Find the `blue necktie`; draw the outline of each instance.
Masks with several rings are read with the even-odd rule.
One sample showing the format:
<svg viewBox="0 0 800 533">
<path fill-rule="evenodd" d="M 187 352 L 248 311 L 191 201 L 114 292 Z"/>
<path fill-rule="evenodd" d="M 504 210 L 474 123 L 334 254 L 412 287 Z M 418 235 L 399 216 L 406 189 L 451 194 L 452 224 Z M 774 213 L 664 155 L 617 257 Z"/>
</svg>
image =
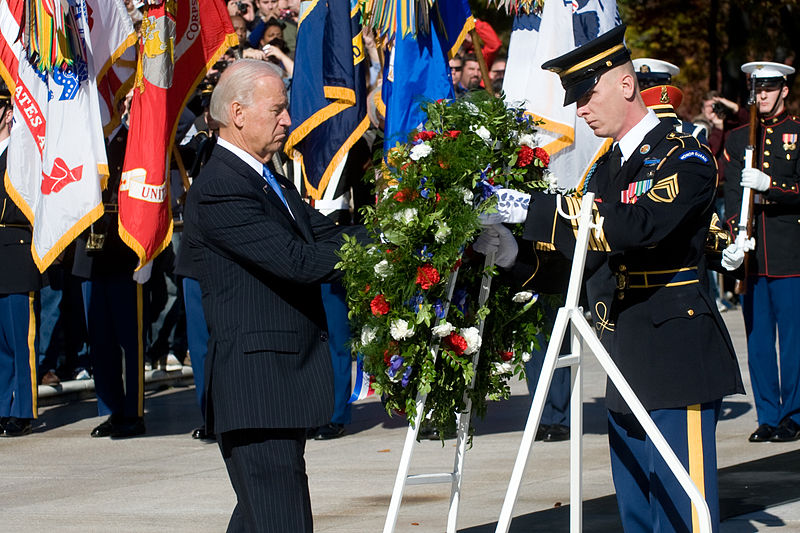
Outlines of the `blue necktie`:
<svg viewBox="0 0 800 533">
<path fill-rule="evenodd" d="M 277 181 L 269 169 L 267 165 L 263 165 L 262 170 L 262 175 L 265 180 L 291 213 L 291 209 L 290 209 L 286 200 L 284 196 L 281 188 Z"/>
</svg>

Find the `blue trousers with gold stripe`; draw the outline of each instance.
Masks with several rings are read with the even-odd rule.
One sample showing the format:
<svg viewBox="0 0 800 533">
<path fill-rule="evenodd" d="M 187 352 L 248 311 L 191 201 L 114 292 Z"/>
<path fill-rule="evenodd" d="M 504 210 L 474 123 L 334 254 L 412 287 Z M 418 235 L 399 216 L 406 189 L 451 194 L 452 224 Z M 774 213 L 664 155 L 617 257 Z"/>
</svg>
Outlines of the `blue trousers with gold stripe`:
<svg viewBox="0 0 800 533">
<path fill-rule="evenodd" d="M 112 414 L 132 418 L 143 416 L 144 372 L 143 351 L 143 310 L 142 287 L 128 276 L 121 276 L 96 280 L 84 281 L 82 285 L 91 359 L 93 364 L 95 387 L 98 403 L 98 414 L 103 416 Z"/>
<path fill-rule="evenodd" d="M 352 359 L 351 352 L 347 344 L 350 339 L 350 331 L 345 288 L 339 283 L 321 284 L 321 290 L 323 305 L 325 309 L 329 334 L 329 344 L 334 380 L 334 411 L 332 416 L 331 423 L 340 424 L 349 424 L 351 420 L 351 409 L 348 400 L 351 394 L 352 368 Z"/>
<path fill-rule="evenodd" d="M 800 277 L 776 278 L 753 276 L 748 279 L 748 293 L 742 296 L 742 307 L 747 337 L 748 365 L 759 424 L 778 425 L 785 417 L 790 417 L 800 425 L 800 320 Z M 776 340 L 780 350 L 780 358 L 776 350 Z"/>
<path fill-rule="evenodd" d="M 623 528 L 626 533 L 651 532 L 695 532 L 700 530 L 697 515 L 688 497 L 634 416 L 609 411 L 609 442 L 613 477 Z M 652 410 L 649 414 L 705 498 L 711 514 L 713 532 L 719 530 L 719 513 L 715 432 L 721 404 L 720 400 L 681 408 Z"/>
<path fill-rule="evenodd" d="M 13 417 L 29 419 L 37 417 L 38 380 L 36 371 L 37 367 L 38 335 L 37 331 L 38 315 L 38 300 L 34 291 L 28 293 L 0 295 L 0 417 Z"/>
<path fill-rule="evenodd" d="M 207 324 L 205 320 L 200 285 L 196 279 L 185 277 L 182 281 L 184 303 L 186 315 L 186 324 L 187 340 L 196 391 L 196 395 L 203 419 L 205 419 L 206 404 L 205 383 L 205 365 L 209 335 Z"/>
</svg>

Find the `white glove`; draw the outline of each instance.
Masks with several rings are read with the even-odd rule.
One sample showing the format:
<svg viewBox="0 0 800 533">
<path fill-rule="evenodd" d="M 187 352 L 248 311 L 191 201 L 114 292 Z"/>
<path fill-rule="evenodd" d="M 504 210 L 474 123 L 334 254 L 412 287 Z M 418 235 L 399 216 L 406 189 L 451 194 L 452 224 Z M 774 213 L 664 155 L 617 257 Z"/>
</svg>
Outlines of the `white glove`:
<svg viewBox="0 0 800 533">
<path fill-rule="evenodd" d="M 508 268 L 514 265 L 518 251 L 518 246 L 516 240 L 510 230 L 499 224 L 495 225 L 487 226 L 481 234 L 473 243 L 473 249 L 477 252 L 487 256 L 494 252 L 495 254 L 495 264 L 503 268 Z"/>
<path fill-rule="evenodd" d="M 149 280 L 151 276 L 152 268 L 153 264 L 152 260 L 146 264 L 139 269 L 134 272 L 132 277 L 134 281 L 141 285 L 145 284 Z"/>
<path fill-rule="evenodd" d="M 745 251 L 738 246 L 737 243 L 733 243 L 724 250 L 723 249 L 721 263 L 724 268 L 729 271 L 734 271 L 742 265 L 745 255 Z"/>
<path fill-rule="evenodd" d="M 765 191 L 769 189 L 771 181 L 771 178 L 763 172 L 754 168 L 746 168 L 742 170 L 740 186 L 747 187 L 757 191 Z"/>
<path fill-rule="evenodd" d="M 502 223 L 521 223 L 526 221 L 531 195 L 511 189 L 498 189 L 495 194 L 497 197 L 497 213 L 485 213 L 480 216 L 481 223 L 485 226 L 495 225 Z"/>
</svg>

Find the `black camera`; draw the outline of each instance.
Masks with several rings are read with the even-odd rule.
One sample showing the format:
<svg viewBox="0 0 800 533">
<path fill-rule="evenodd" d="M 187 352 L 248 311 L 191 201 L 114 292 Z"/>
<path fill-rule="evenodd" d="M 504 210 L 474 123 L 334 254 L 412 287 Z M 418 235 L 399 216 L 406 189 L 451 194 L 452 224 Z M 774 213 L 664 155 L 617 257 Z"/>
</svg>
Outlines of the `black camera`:
<svg viewBox="0 0 800 533">
<path fill-rule="evenodd" d="M 247 3 L 240 1 L 236 3 L 238 12 L 243 15 L 243 14 L 247 13 L 250 7 Z"/>
<path fill-rule="evenodd" d="M 715 102 L 712 107 L 713 113 L 717 115 L 719 118 L 723 119 L 730 115 L 732 111 L 732 109 L 726 106 L 720 102 Z"/>
</svg>

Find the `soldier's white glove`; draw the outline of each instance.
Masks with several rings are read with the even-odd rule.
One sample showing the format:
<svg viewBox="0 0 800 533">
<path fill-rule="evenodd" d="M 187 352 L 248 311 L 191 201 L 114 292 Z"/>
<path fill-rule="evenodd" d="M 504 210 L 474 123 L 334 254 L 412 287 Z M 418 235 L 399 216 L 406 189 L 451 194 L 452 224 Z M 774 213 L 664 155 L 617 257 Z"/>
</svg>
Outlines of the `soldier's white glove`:
<svg viewBox="0 0 800 533">
<path fill-rule="evenodd" d="M 745 251 L 738 246 L 737 243 L 733 243 L 724 250 L 723 249 L 721 263 L 724 268 L 729 271 L 734 271 L 742 265 L 745 255 Z"/>
<path fill-rule="evenodd" d="M 516 240 L 510 230 L 499 224 L 486 227 L 473 244 L 473 249 L 477 252 L 487 256 L 493 252 L 495 253 L 495 264 L 503 268 L 508 268 L 514 265 L 518 251 L 518 246 Z"/>
<path fill-rule="evenodd" d="M 771 182 L 771 178 L 763 172 L 754 168 L 747 168 L 742 170 L 740 186 L 747 187 L 757 191 L 764 191 L 768 190 Z"/>
<path fill-rule="evenodd" d="M 133 280 L 142 285 L 146 283 L 150 279 L 152 270 L 153 263 L 152 260 L 133 273 Z"/>
<path fill-rule="evenodd" d="M 531 195 L 511 189 L 498 189 L 495 194 L 497 197 L 497 213 L 485 213 L 480 216 L 481 222 L 484 226 L 488 226 L 503 223 L 521 223 L 526 221 Z"/>
</svg>

